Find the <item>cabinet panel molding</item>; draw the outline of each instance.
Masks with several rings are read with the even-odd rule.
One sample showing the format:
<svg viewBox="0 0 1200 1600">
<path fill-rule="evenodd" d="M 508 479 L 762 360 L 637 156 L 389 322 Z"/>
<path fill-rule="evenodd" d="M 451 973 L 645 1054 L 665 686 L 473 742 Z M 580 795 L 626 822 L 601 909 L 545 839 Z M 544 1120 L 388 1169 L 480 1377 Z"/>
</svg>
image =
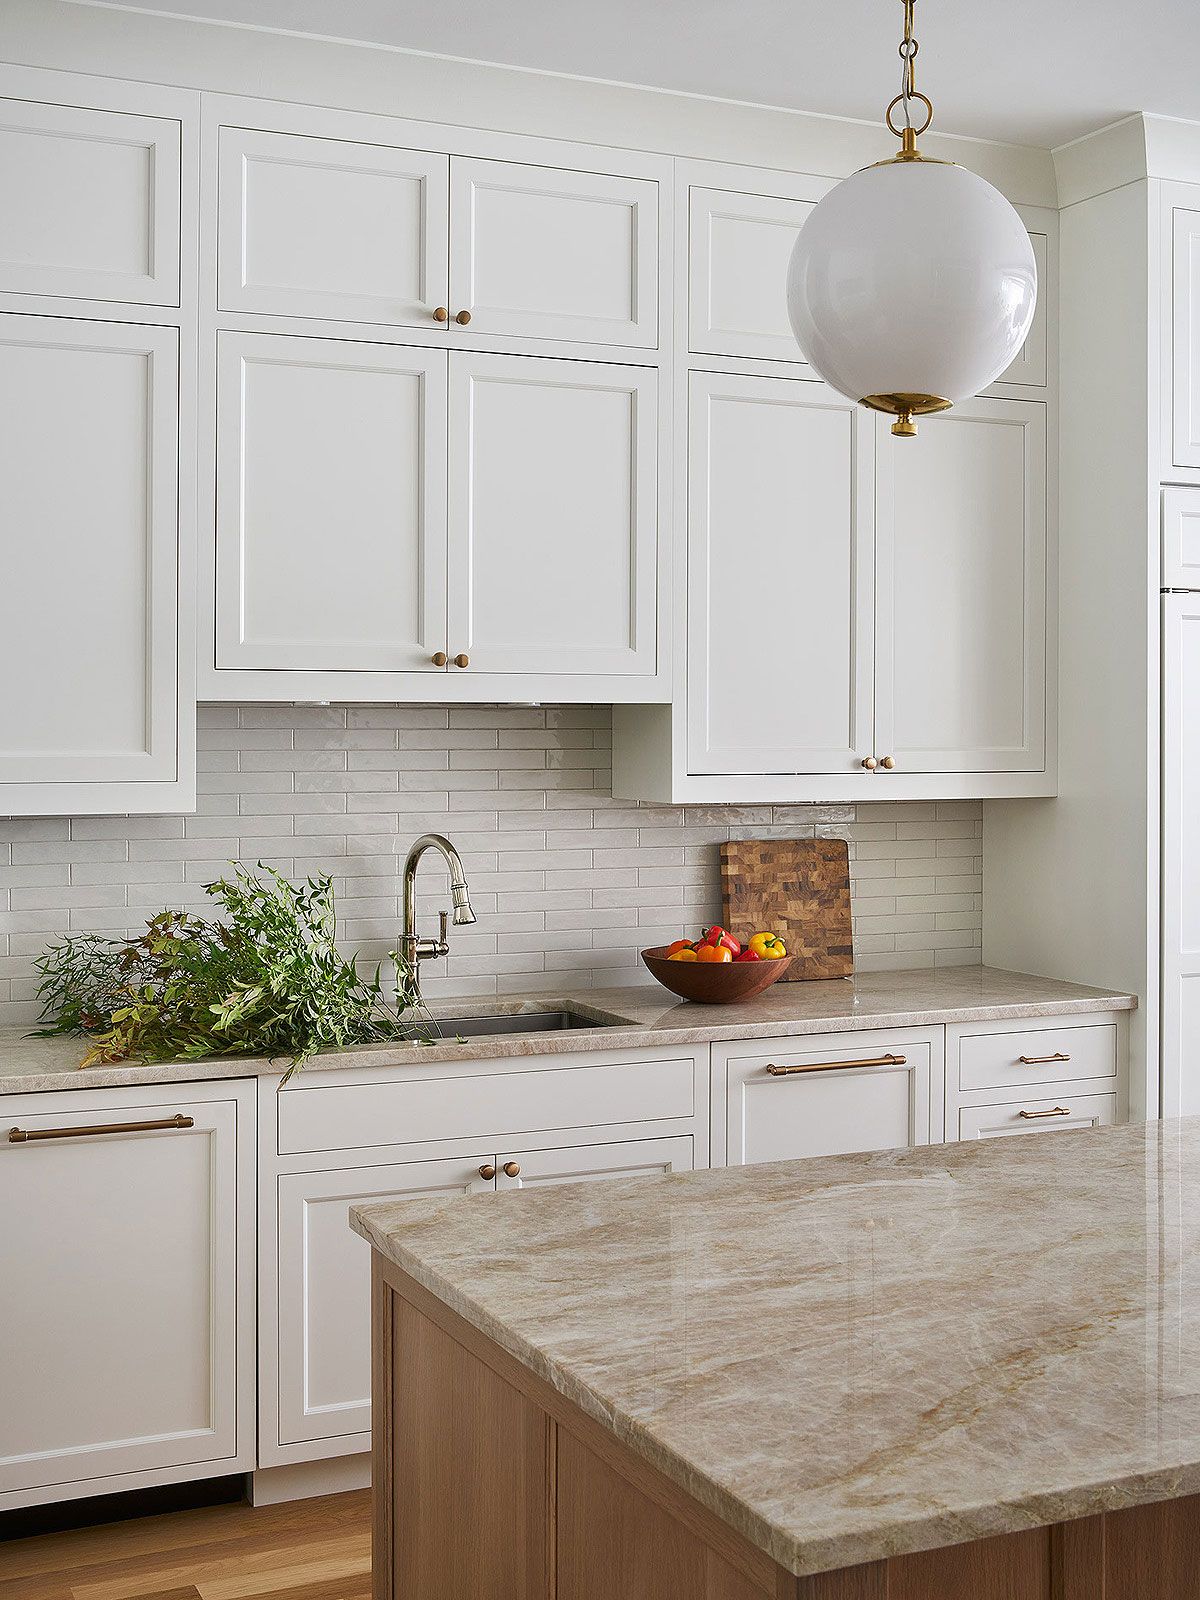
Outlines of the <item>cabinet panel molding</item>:
<svg viewBox="0 0 1200 1600">
<path fill-rule="evenodd" d="M 451 164 L 450 239 L 451 316 L 468 311 L 472 335 L 506 335 L 656 349 L 659 319 L 658 183 L 646 178 L 455 156 Z"/>
<path fill-rule="evenodd" d="M 434 310 L 446 307 L 449 158 L 443 154 L 371 143 L 227 126 L 218 133 L 218 305 L 221 310 L 436 328 Z"/>
<path fill-rule="evenodd" d="M 164 306 L 180 306 L 181 126 L 169 118 L 10 98 L 0 102 L 0 292 Z"/>
<path fill-rule="evenodd" d="M 191 675 L 181 662 L 180 557 L 179 334 L 174 328 L 4 314 L 0 319 L 0 525 L 15 533 L 0 602 L 0 667 L 22 693 L 8 696 L 0 716 L 0 809 L 8 814 L 181 809 L 193 803 L 192 766 L 181 746 Z"/>
<path fill-rule="evenodd" d="M 218 667 L 294 670 L 434 671 L 431 655 L 445 648 L 445 355 L 438 351 L 285 336 L 223 332 L 218 339 L 216 584 Z"/>
</svg>

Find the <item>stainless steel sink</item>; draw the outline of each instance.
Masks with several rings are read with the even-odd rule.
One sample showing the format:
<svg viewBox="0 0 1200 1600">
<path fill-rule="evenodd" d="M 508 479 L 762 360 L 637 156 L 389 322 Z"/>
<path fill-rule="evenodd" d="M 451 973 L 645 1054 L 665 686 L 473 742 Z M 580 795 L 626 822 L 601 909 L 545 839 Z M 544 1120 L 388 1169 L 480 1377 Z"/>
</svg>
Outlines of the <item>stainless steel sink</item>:
<svg viewBox="0 0 1200 1600">
<path fill-rule="evenodd" d="M 487 1014 L 431 1018 L 433 1029 L 446 1042 L 459 1038 L 469 1038 L 601 1028 L 620 1025 L 617 1020 L 600 1020 L 569 1009 L 553 1009 L 510 1014 Z"/>
</svg>

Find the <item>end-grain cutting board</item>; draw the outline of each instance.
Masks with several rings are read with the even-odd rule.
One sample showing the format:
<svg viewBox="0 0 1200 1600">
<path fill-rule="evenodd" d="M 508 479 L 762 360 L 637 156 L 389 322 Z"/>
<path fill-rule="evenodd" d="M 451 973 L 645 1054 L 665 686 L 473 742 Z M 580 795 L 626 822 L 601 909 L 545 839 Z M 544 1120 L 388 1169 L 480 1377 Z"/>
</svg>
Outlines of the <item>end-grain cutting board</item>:
<svg viewBox="0 0 1200 1600">
<path fill-rule="evenodd" d="M 779 932 L 794 960 L 781 982 L 849 977 L 853 971 L 850 883 L 847 842 L 839 839 L 772 840 L 734 840 L 720 845 L 724 924 L 738 936 L 761 930 Z"/>
</svg>

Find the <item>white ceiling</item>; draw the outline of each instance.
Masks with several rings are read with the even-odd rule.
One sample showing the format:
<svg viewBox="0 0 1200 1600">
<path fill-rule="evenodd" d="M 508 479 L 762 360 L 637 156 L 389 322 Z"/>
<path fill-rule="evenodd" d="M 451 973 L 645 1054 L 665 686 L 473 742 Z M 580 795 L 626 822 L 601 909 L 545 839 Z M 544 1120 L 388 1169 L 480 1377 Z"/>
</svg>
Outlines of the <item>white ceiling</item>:
<svg viewBox="0 0 1200 1600">
<path fill-rule="evenodd" d="M 154 0 L 144 3 L 121 7 L 242 23 L 846 116 L 875 119 L 898 88 L 901 7 L 897 0 L 583 0 Z M 922 47 L 917 82 L 934 99 L 939 130 L 1052 147 L 1139 109 L 1200 120 L 1200 0 L 923 0 L 918 0 L 916 32 Z"/>
</svg>

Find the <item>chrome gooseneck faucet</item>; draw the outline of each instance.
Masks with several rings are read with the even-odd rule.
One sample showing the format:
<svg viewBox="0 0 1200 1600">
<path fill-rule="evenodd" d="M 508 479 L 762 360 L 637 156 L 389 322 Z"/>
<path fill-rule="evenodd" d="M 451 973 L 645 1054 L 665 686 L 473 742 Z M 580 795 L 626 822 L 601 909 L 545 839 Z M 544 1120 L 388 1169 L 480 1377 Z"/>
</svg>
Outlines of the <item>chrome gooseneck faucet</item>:
<svg viewBox="0 0 1200 1600">
<path fill-rule="evenodd" d="M 454 925 L 468 925 L 477 921 L 470 903 L 468 887 L 461 859 L 455 847 L 442 835 L 431 833 L 418 838 L 407 853 L 403 869 L 403 925 L 399 952 L 402 977 L 415 1002 L 420 1003 L 420 963 L 424 960 L 448 955 L 448 913 L 440 913 L 440 936 L 436 939 L 421 939 L 416 932 L 416 871 L 422 855 L 431 848 L 439 852 L 447 863 L 450 874 Z"/>
</svg>

